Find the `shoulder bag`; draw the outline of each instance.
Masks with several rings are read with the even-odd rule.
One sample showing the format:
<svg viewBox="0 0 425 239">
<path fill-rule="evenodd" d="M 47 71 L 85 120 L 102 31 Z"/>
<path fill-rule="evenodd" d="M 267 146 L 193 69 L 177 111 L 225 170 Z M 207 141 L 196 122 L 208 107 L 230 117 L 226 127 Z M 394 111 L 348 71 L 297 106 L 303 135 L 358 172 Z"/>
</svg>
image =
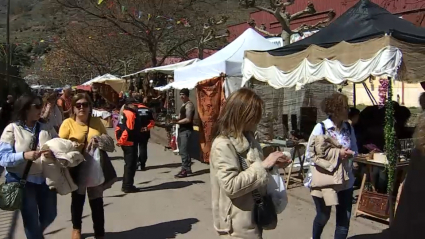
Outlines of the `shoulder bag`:
<svg viewBox="0 0 425 239">
<path fill-rule="evenodd" d="M 31 161 L 27 161 L 22 178 L 17 182 L 12 182 L 0 185 L 0 209 L 7 211 L 13 211 L 21 209 L 22 204 L 22 200 L 25 186 L 27 182 L 26 180 L 27 178 L 33 162 Z M 40 123 L 37 122 L 34 134 L 32 135 L 32 139 L 30 147 L 32 151 L 36 150 L 38 145 L 39 139 L 40 127 Z"/>
<path fill-rule="evenodd" d="M 262 196 L 259 191 L 256 189 L 252 191 L 252 195 L 255 203 L 252 215 L 252 219 L 258 227 L 267 230 L 271 230 L 276 228 L 277 224 L 277 215 L 273 201 L 270 195 Z M 237 153 L 240 164 L 243 172 L 244 171 L 249 168 L 247 164 L 245 158 L 238 153 Z"/>
</svg>

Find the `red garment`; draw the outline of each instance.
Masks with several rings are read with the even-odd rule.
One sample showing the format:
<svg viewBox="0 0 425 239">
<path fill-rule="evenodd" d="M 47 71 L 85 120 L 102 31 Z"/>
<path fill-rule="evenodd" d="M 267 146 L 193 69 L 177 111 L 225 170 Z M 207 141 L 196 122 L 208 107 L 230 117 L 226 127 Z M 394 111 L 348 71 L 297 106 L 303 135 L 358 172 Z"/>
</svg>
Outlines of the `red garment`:
<svg viewBox="0 0 425 239">
<path fill-rule="evenodd" d="M 61 105 L 64 111 L 66 111 L 70 109 L 72 104 L 72 99 L 71 97 L 67 98 L 63 95 L 59 98 L 64 102 L 64 105 Z"/>
<path fill-rule="evenodd" d="M 224 76 L 219 76 L 221 77 L 217 77 L 199 82 L 196 87 L 197 91 L 197 104 L 199 117 L 201 121 L 199 128 L 199 135 L 201 148 L 204 162 L 209 162 L 209 158 L 212 144 L 212 131 L 214 124 L 217 120 L 219 116 L 220 112 L 225 101 L 225 96 L 223 84 L 224 82 Z"/>
</svg>

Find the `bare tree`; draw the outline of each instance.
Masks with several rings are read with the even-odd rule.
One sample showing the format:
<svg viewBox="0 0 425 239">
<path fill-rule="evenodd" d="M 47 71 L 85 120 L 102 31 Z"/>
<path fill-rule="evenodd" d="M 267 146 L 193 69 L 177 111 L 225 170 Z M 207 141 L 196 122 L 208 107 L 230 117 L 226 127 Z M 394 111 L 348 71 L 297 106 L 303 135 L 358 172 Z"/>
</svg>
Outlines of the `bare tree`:
<svg viewBox="0 0 425 239">
<path fill-rule="evenodd" d="M 255 0 L 239 0 L 240 5 L 247 7 L 253 7 L 271 14 L 277 19 L 280 24 L 282 28 L 282 32 L 280 35 L 286 44 L 290 44 L 290 39 L 291 35 L 296 34 L 301 34 L 302 36 L 303 32 L 321 28 L 327 25 L 335 16 L 335 12 L 331 9 L 328 13 L 328 17 L 324 20 L 320 21 L 313 25 L 308 25 L 304 24 L 296 29 L 292 30 L 290 26 L 291 22 L 304 16 L 316 13 L 316 11 L 313 3 L 309 2 L 305 9 L 298 12 L 292 14 L 287 11 L 287 8 L 295 3 L 295 0 L 289 0 L 285 1 L 281 0 L 270 0 L 269 7 L 258 6 Z M 277 36 L 280 34 L 273 34 L 267 31 L 264 26 L 258 27 L 253 19 L 249 23 L 251 27 L 253 27 L 260 32 L 266 35 L 271 36 Z"/>
<path fill-rule="evenodd" d="M 123 60 L 126 63 L 138 57 L 144 55 L 138 54 L 133 54 L 133 48 L 137 48 L 137 41 L 125 34 L 121 34 L 111 33 L 111 29 L 105 25 L 105 28 L 100 28 L 88 26 L 83 23 L 74 23 L 67 27 L 63 37 L 52 49 L 52 50 L 38 60 L 34 66 L 27 70 L 26 74 L 37 75 L 42 83 L 53 84 L 58 83 L 63 84 L 80 84 L 96 76 L 108 73 L 122 75 L 127 70 L 133 71 L 135 68 L 140 69 L 141 65 L 131 65 L 135 67 L 129 68 L 129 64 L 122 64 Z M 146 62 L 142 58 L 134 62 Z"/>
<path fill-rule="evenodd" d="M 222 16 L 217 20 L 213 17 L 209 18 L 204 24 L 191 26 L 193 30 L 193 38 L 197 39 L 196 42 L 196 46 L 185 51 L 186 56 L 192 51 L 196 49 L 198 50 L 198 58 L 203 60 L 204 56 L 204 51 L 207 46 L 211 46 L 221 39 L 226 39 L 229 35 L 228 29 L 220 29 L 225 27 L 228 17 L 226 16 Z"/>
<path fill-rule="evenodd" d="M 173 55 L 180 47 L 188 43 L 196 40 L 187 32 L 188 25 L 182 23 L 189 8 L 194 0 L 110 0 L 106 1 L 80 0 L 55 0 L 60 4 L 70 9 L 75 9 L 85 13 L 85 21 L 94 27 L 103 28 L 105 23 L 114 27 L 119 33 L 128 35 L 141 43 L 138 49 L 131 49 L 134 51 L 147 52 L 150 56 L 151 66 L 157 66 L 163 64 L 166 58 Z M 98 21 L 93 21 L 93 19 L 102 20 L 100 25 Z"/>
</svg>

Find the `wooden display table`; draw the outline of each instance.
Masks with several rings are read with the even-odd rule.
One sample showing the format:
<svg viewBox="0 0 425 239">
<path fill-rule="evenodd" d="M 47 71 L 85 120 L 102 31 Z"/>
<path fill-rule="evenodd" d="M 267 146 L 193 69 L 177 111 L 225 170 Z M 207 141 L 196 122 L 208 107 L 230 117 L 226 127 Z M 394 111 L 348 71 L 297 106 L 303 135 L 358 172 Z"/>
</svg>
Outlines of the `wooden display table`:
<svg viewBox="0 0 425 239">
<path fill-rule="evenodd" d="M 366 165 L 366 171 L 364 172 L 359 193 L 355 210 L 355 217 L 362 215 L 367 216 L 381 220 L 390 221 L 390 210 L 396 210 L 390 208 L 389 202 L 389 198 L 388 194 L 377 193 L 374 186 L 375 182 L 371 175 L 373 166 L 385 168 L 385 164 L 371 160 L 367 160 L 363 157 L 356 157 L 354 160 L 355 163 Z M 397 191 L 400 191 L 401 182 L 403 182 L 406 175 L 406 171 L 409 161 L 405 161 L 403 162 L 399 162 L 396 166 L 395 179 L 400 178 L 397 176 L 401 174 L 401 180 L 395 180 L 393 187 L 394 198 L 401 193 Z M 369 176 L 372 186 L 372 191 L 365 190 L 365 186 L 366 180 Z M 396 200 L 395 207 L 396 208 L 399 200 Z"/>
</svg>

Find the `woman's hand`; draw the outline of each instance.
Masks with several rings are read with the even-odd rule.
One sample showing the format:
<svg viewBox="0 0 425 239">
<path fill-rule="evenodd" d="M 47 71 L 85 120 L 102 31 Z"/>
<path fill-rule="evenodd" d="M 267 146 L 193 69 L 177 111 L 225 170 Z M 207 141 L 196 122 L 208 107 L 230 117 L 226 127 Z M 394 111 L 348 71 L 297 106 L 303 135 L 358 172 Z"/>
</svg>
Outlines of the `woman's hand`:
<svg viewBox="0 0 425 239">
<path fill-rule="evenodd" d="M 349 158 L 354 155 L 354 151 L 351 150 L 346 148 L 341 148 L 340 151 L 340 157 L 341 159 L 345 159 Z"/>
<path fill-rule="evenodd" d="M 262 165 L 264 168 L 269 169 L 273 167 L 275 165 L 279 158 L 281 158 L 285 157 L 282 151 L 276 151 L 272 153 L 264 160 L 263 159 Z"/>
<path fill-rule="evenodd" d="M 40 151 L 27 151 L 29 152 L 24 152 L 24 159 L 30 161 L 34 161 L 41 157 L 42 152 Z"/>
<path fill-rule="evenodd" d="M 292 162 L 291 158 L 285 155 L 282 157 L 278 158 L 277 162 L 276 163 L 280 168 L 284 169 L 289 166 Z"/>
</svg>

